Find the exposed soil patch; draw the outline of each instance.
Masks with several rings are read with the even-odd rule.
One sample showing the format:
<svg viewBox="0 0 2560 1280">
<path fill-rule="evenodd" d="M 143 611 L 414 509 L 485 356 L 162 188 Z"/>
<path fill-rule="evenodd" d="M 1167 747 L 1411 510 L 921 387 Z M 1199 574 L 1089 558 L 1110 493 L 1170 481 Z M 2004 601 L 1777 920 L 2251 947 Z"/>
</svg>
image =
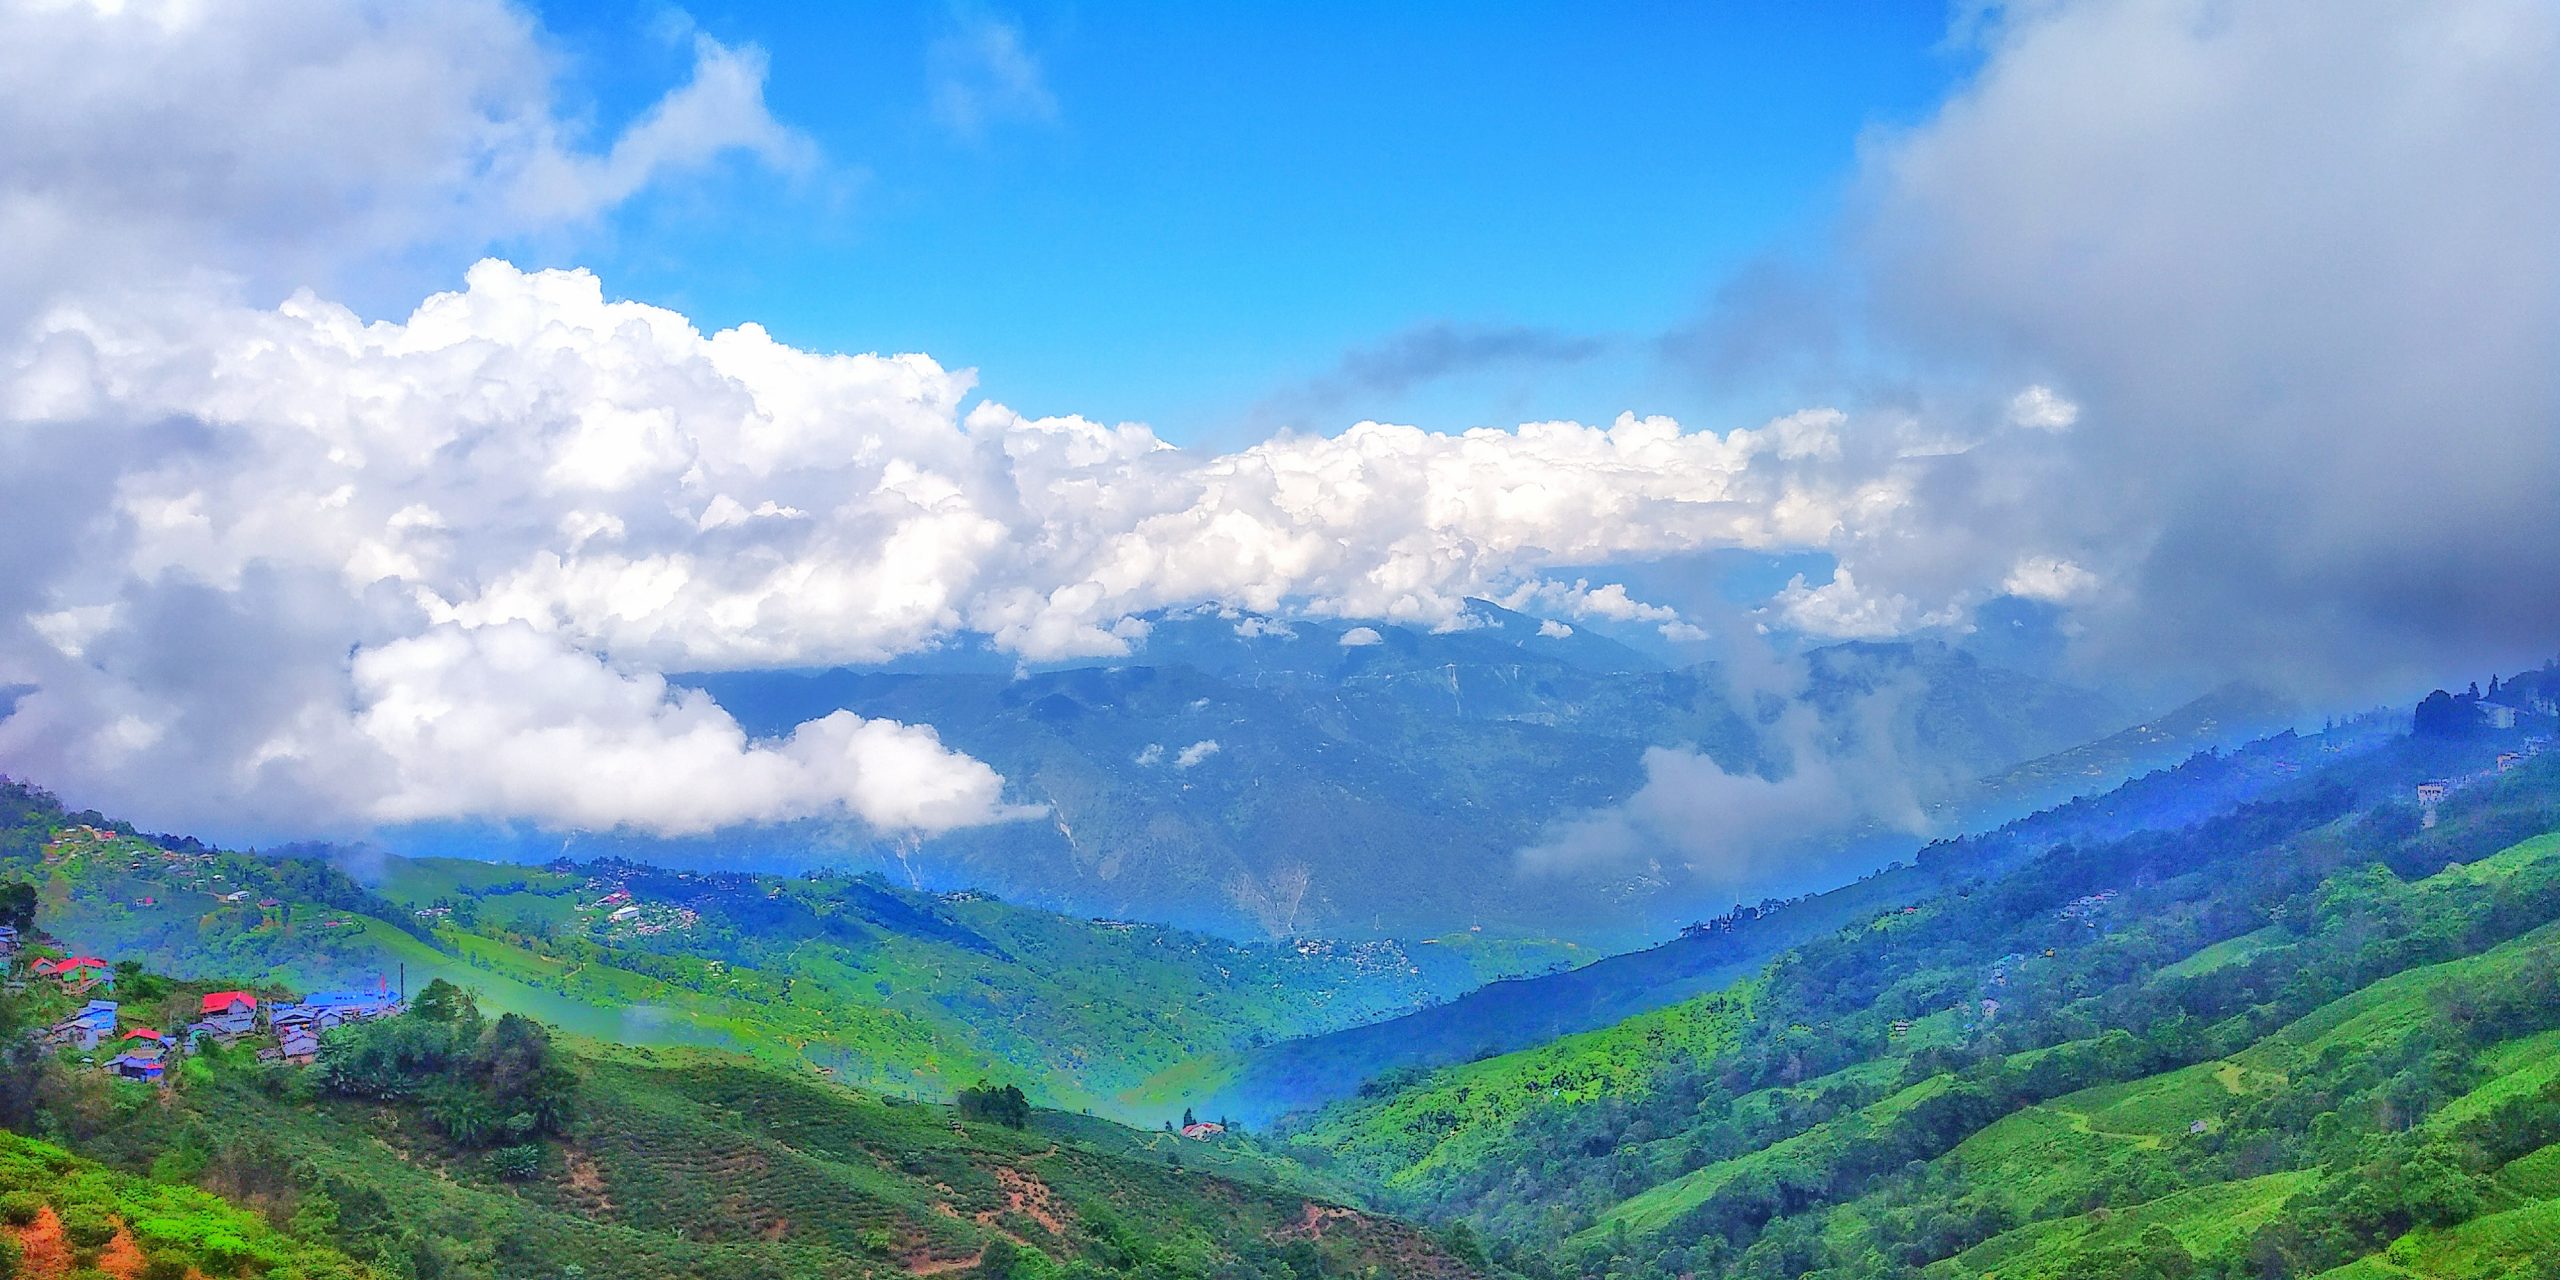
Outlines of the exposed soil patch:
<svg viewBox="0 0 2560 1280">
<path fill-rule="evenodd" d="M 1018 1214 L 1035 1222 L 1052 1235 L 1065 1236 L 1067 1227 L 1051 1189 L 1038 1178 L 1010 1167 L 1000 1166 L 992 1171 L 1005 1199 L 1004 1209 L 982 1211 L 974 1216 L 982 1225 L 993 1226 L 1005 1212 Z"/>
<path fill-rule="evenodd" d="M 910 1256 L 905 1263 L 907 1273 L 914 1276 L 928 1276 L 975 1268 L 983 1261 L 984 1253 L 982 1249 L 962 1258 L 938 1259 L 921 1256 Z"/>
<path fill-rule="evenodd" d="M 612 1212 L 615 1207 L 607 1191 L 600 1167 L 590 1154 L 571 1148 L 564 1153 L 567 1174 L 566 1187 L 588 1212 L 599 1215 Z"/>
</svg>

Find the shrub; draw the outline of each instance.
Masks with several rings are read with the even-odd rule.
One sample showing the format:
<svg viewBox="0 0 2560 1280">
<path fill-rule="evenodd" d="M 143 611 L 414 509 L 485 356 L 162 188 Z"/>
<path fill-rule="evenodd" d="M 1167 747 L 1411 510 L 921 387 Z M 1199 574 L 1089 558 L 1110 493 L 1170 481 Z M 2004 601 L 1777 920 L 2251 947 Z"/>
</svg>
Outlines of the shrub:
<svg viewBox="0 0 2560 1280">
<path fill-rule="evenodd" d="M 102 1248 L 114 1238 L 117 1229 L 114 1217 L 101 1207 L 88 1204 L 76 1204 L 58 1210 L 65 1237 L 76 1250 L 94 1250 Z"/>
<path fill-rule="evenodd" d="M 25 1226 L 33 1223 L 40 1214 L 44 1203 L 42 1196 L 34 1191 L 21 1190 L 0 1195 L 0 1221 L 15 1226 Z"/>
<path fill-rule="evenodd" d="M 23 1249 L 15 1235 L 0 1231 L 0 1280 L 15 1280 L 22 1272 Z"/>
<path fill-rule="evenodd" d="M 254 1251 L 245 1239 L 229 1231 L 216 1231 L 206 1235 L 199 1243 L 205 1271 L 216 1274 L 234 1274 L 255 1257 Z"/>
<path fill-rule="evenodd" d="M 539 1144 L 522 1144 L 495 1149 L 486 1158 L 491 1171 L 495 1176 L 511 1181 L 526 1181 L 538 1176 L 541 1170 L 543 1149 Z"/>
</svg>

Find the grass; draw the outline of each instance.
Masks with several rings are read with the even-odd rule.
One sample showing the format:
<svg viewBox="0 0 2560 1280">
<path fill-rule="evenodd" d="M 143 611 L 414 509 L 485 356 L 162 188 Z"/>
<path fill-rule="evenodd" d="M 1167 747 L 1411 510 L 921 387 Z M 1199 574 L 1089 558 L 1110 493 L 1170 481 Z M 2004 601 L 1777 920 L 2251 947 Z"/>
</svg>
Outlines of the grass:
<svg viewBox="0 0 2560 1280">
<path fill-rule="evenodd" d="M 1850 1126 L 1836 1119 L 1731 1160 L 1710 1164 L 1653 1187 L 1614 1206 L 1574 1238 L 1584 1242 L 1607 1239 L 1622 1228 L 1631 1235 L 1650 1235 L 1666 1230 L 1728 1184 L 1758 1169 L 1770 1168 L 1792 1160 L 1802 1152 L 1835 1139 L 1833 1134 Z M 1855 1123 L 1870 1129 L 1881 1127 L 1908 1110 L 1952 1087 L 1953 1078 L 1940 1074 L 1904 1088 L 1852 1114 Z"/>
<path fill-rule="evenodd" d="M 1931 1277 L 1999 1277 L 2003 1280 L 2038 1280 L 2065 1275 L 2075 1260 L 2096 1250 L 2131 1244 L 2153 1226 L 2163 1227 L 2194 1255 L 2206 1256 L 2223 1250 L 2247 1236 L 2277 1212 L 2287 1200 L 2317 1182 L 2316 1172 L 2279 1172 L 2245 1180 L 2196 1187 L 2133 1206 L 2046 1219 L 2000 1235 L 1930 1268 Z"/>
<path fill-rule="evenodd" d="M 1703 1060 L 1727 1043 L 1749 1006 L 1749 989 L 1698 998 L 1633 1018 L 1613 1028 L 1566 1037 L 1549 1045 L 1436 1071 L 1415 1087 L 1371 1105 L 1352 1104 L 1327 1111 L 1317 1126 L 1296 1133 L 1296 1139 L 1328 1150 L 1339 1163 L 1366 1171 L 1390 1187 L 1411 1186 L 1454 1167 L 1473 1167 L 1501 1158 L 1506 1136 L 1538 1115 L 1640 1095 L 1665 1058 Z"/>
<path fill-rule="evenodd" d="M 2284 946 L 2286 935 L 2279 926 L 2269 926 L 2212 944 L 2158 971 L 2158 976 L 2169 978 L 2197 977 L 2249 961 L 2266 952 Z"/>
<path fill-rule="evenodd" d="M 639 1280 L 685 1277 L 876 1277 L 969 1265 L 998 1243 L 1105 1268 L 1284 1278 L 1278 1245 L 1311 1220 L 1328 1224 L 1315 1244 L 1328 1272 L 1456 1277 L 1461 1269 L 1417 1230 L 1340 1206 L 1325 1185 L 1244 1139 L 1199 1143 L 1046 1111 L 1021 1130 L 959 1116 L 951 1107 L 908 1102 L 784 1073 L 730 1052 L 562 1043 L 579 1078 L 577 1117 L 530 1181 L 507 1182 L 478 1155 L 437 1138 L 407 1106 L 307 1096 L 308 1075 L 229 1062 L 188 1081 L 158 1104 L 121 1108 L 90 1144 L 132 1167 L 165 1168 L 171 1151 L 209 1152 L 217 1172 L 249 1160 L 279 1184 L 263 1194 L 282 1211 L 325 1191 L 339 1206 L 349 1249 L 395 1252 L 405 1274 L 414 1247 L 437 1251 L 448 1274 L 554 1276 L 569 1268 Z"/>
</svg>

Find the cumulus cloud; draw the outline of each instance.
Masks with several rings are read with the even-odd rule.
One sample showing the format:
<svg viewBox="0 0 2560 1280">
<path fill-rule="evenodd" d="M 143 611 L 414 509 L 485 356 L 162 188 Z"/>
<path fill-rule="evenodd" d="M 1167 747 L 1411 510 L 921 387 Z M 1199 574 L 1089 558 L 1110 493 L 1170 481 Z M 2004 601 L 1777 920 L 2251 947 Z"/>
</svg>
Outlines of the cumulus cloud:
<svg viewBox="0 0 2560 1280">
<path fill-rule="evenodd" d="M 554 101 L 552 59 L 524 14 L 489 0 L 426 8 L 288 4 L 15 7 L 0 15 L 0 298 L 0 600 L 0 687 L 21 691 L 0 730 L 0 761 L 159 822 L 321 824 L 457 814 L 688 830 L 750 816 L 840 815 L 917 830 L 1009 816 L 1001 780 L 916 727 L 829 719 L 759 742 L 655 673 L 866 662 L 979 634 L 1028 661 L 1125 654 L 1152 611 L 1213 601 L 1259 613 L 1471 626 L 1470 596 L 1697 638 L 1695 624 L 1614 584 L 1551 572 L 1722 548 L 1830 553 L 1830 581 L 1794 580 L 1762 615 L 1772 625 L 1843 637 L 1952 625 L 1993 593 L 2022 595 L 2123 624 L 2099 636 L 2181 634 L 2221 655 L 2289 655 L 2306 627 L 2396 656 L 2560 634 L 2560 603 L 2526 585 L 2560 573 L 2549 483 L 2560 470 L 2560 249 L 2545 215 L 2560 204 L 2560 15 L 2524 2 L 2287 9 L 2088 1 L 2002 9 L 1987 27 L 1984 69 L 1931 120 L 1871 146 L 1858 246 L 1886 336 L 1995 372 L 1990 385 L 1715 432 L 1649 416 L 1443 433 L 1376 421 L 1219 452 L 1175 449 L 1145 425 L 1026 415 L 974 396 L 975 375 L 915 354 L 827 354 L 608 296 L 594 276 L 485 262 L 402 318 L 369 322 L 315 288 L 262 307 L 248 290 L 330 278 L 338 265 L 571 224 L 722 155 L 804 164 L 807 146 L 764 110 L 760 54 L 701 40 L 690 79 L 609 139 L 590 139 Z M 1016 29 L 981 21 L 949 52 L 955 128 L 1055 110 Z M 1480 360 L 1573 361 L 1582 348 L 1555 335 L 1445 330 L 1345 362 L 1344 385 L 1376 390 Z M 682 768 L 745 800 L 485 767 L 519 740 L 577 743 L 609 778 Z M 1806 805 L 1821 777 L 1712 781 L 1671 755 L 1656 809 L 1689 782 Z M 450 705 L 451 728 L 417 729 L 398 708 Z M 549 687 L 509 694 L 507 672 L 538 672 Z"/>
<path fill-rule="evenodd" d="M 1002 779 L 985 765 L 943 748 L 932 730 L 838 712 L 804 723 L 779 742 L 752 742 L 730 716 L 699 691 L 674 691 L 654 672 L 625 672 L 520 624 L 468 630 L 446 625 L 358 653 L 352 663 L 356 735 L 386 758 L 390 785 L 366 801 L 366 817 L 393 823 L 502 814 L 566 828 L 632 827 L 662 834 L 695 834 L 781 815 L 851 817 L 882 828 L 929 833 L 1034 812 L 1002 803 Z M 338 745 L 336 733 L 316 742 L 300 723 L 260 748 L 266 762 Z"/>
<path fill-rule="evenodd" d="M 1187 770 L 1200 764 L 1221 751 L 1221 744 L 1215 740 L 1200 740 L 1184 748 L 1175 756 L 1174 763 L 1177 769 Z"/>
<path fill-rule="evenodd" d="M 0 296 L 22 305 L 71 283 L 165 292 L 192 282 L 244 280 L 261 290 L 335 284 L 351 263 L 378 274 L 385 260 L 418 249 L 469 247 L 588 220 L 659 180 L 736 152 L 786 167 L 809 162 L 809 145 L 765 110 L 763 53 L 697 36 L 692 76 L 599 146 L 557 99 L 557 60 L 526 13 L 499 0 L 414 5 L 297 0 L 114 4 L 75 2 L 0 6 L 0 245 Z"/>
<path fill-rule="evenodd" d="M 67 785 L 106 787 L 147 754 L 163 774 L 188 773 L 207 807 L 371 819 L 426 815 L 437 779 L 471 806 L 547 822 L 627 822 L 673 830 L 746 813 L 637 789 L 501 782 L 466 767 L 504 753 L 382 738 L 369 720 L 337 726 L 328 708 L 366 707 L 385 654 L 436 653 L 457 686 L 496 652 L 461 639 L 482 633 L 541 637 L 568 673 L 580 661 L 651 713 L 581 722 L 573 704 L 535 700 L 481 734 L 635 734 L 624 769 L 676 759 L 725 775 L 776 818 L 846 811 L 885 824 L 925 828 L 1008 815 L 983 767 L 888 727 L 810 727 L 783 744 L 738 743 L 683 697 L 650 700 L 650 672 L 822 665 L 883 659 L 976 633 L 1031 661 L 1122 654 L 1146 634 L 1142 613 L 1209 602 L 1266 613 L 1387 618 L 1444 628 L 1477 625 L 1468 598 L 1528 595 L 1577 616 L 1678 621 L 1612 583 L 1548 583 L 1540 568 L 1707 547 L 1829 545 L 1892 519 L 1915 476 L 1892 457 L 1842 450 L 1843 416 L 1819 411 L 1718 435 L 1650 417 L 1447 434 L 1367 422 L 1334 437 L 1283 437 L 1225 455 L 1173 449 L 1143 426 L 1021 416 L 995 402 L 966 403 L 973 377 L 918 355 L 833 355 L 787 347 L 752 325 L 705 335 L 675 312 L 607 298 L 595 277 L 484 262 L 401 321 L 370 322 L 305 292 L 270 310 L 175 297 L 155 305 L 58 302 L 0 370 L 0 422 L 20 467 L 14 472 L 0 682 L 41 688 L 0 739 L 0 756 Z M 183 665 L 182 604 L 274 656 L 218 680 Z M 314 717 L 370 768 L 327 768 L 329 750 L 273 747 Z M 938 764 L 942 784 L 881 793 L 819 764 L 900 777 Z M 210 737 L 159 723 L 177 706 L 224 727 Z"/>
<path fill-rule="evenodd" d="M 1901 635 L 1926 627 L 1951 625 L 1962 618 L 1962 606 L 1952 605 L 1931 611 L 1902 594 L 1861 589 L 1853 569 L 1842 563 L 1827 583 L 1810 586 L 1805 575 L 1796 573 L 1772 601 L 1773 610 L 1789 629 L 1810 635 L 1831 638 L 1880 638 Z"/>
<path fill-rule="evenodd" d="M 2031 556 L 2020 560 L 2001 585 L 2006 593 L 2023 599 L 2062 603 L 2087 594 L 2099 585 L 2095 575 L 2072 561 L 2052 556 Z"/>
<path fill-rule="evenodd" d="M 1382 643 L 1383 637 L 1376 628 L 1367 626 L 1355 626 L 1344 631 L 1337 642 L 1345 648 L 1373 646 Z"/>
</svg>

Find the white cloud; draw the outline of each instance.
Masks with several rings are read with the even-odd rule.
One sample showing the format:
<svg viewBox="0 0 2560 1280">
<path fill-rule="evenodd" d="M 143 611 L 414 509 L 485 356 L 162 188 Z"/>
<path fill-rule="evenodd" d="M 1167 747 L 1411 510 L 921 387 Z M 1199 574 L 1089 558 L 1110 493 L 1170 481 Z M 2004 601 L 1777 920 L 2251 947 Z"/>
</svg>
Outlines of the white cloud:
<svg viewBox="0 0 2560 1280">
<path fill-rule="evenodd" d="M 2007 418 L 2011 424 L 2025 428 L 2057 432 L 2068 430 L 2078 421 L 2079 407 L 2045 386 L 2032 386 L 2017 394 L 2010 402 Z"/>
<path fill-rule="evenodd" d="M 1337 642 L 1345 648 L 1373 646 L 1382 643 L 1383 638 L 1377 628 L 1366 626 L 1355 626 L 1344 631 Z"/>
<path fill-rule="evenodd" d="M 358 653 L 352 665 L 355 735 L 387 757 L 391 785 L 367 801 L 366 817 L 392 823 L 501 814 L 564 828 L 630 827 L 662 834 L 695 834 L 781 815 L 851 817 L 885 829 L 931 832 L 1031 813 L 1001 803 L 1002 780 L 988 766 L 942 747 L 932 730 L 838 712 L 803 724 L 779 742 L 752 742 L 730 716 L 700 692 L 673 690 L 654 673 L 621 671 L 519 624 L 470 630 L 444 626 Z M 266 746 L 265 762 L 289 759 L 305 742 L 306 725 Z"/>
<path fill-rule="evenodd" d="M 1553 619 L 1541 619 L 1537 634 L 1545 638 L 1560 639 L 1567 638 L 1574 634 L 1574 630 L 1571 626 Z"/>
<path fill-rule="evenodd" d="M 498 0 L 411 5 L 292 0 L 203 0 L 191 3 L 67 3 L 0 5 L 0 246 L 0 296 L 19 306 L 73 283 L 159 293 L 241 278 L 264 290 L 330 284 L 351 264 L 373 273 L 411 250 L 463 248 L 587 221 L 662 179 L 737 152 L 786 169 L 810 162 L 810 144 L 772 119 L 763 102 L 764 54 L 698 36 L 691 75 L 599 148 L 556 99 L 558 59 L 524 11 Z"/>
<path fill-rule="evenodd" d="M 1019 26 L 986 14 L 964 15 L 957 30 L 936 42 L 929 55 L 933 114 L 939 122 L 959 136 L 976 140 L 995 123 L 1013 120 L 1048 122 L 1056 119 L 1059 106 L 1048 86 L 1039 60 L 1027 46 Z"/>
<path fill-rule="evenodd" d="M 1143 767 L 1151 767 L 1161 763 L 1165 757 L 1165 750 L 1160 743 L 1150 743 L 1134 757 L 1134 763 Z"/>
<path fill-rule="evenodd" d="M 2020 560 L 2003 582 L 2002 589 L 2009 594 L 2023 598 L 2056 603 L 2063 603 L 2085 595 L 2099 586 L 2097 576 L 2072 561 L 2052 556 L 2032 556 Z"/>
<path fill-rule="evenodd" d="M 888 658 L 974 631 L 1033 661 L 1123 653 L 1147 631 L 1141 613 L 1210 601 L 1260 612 L 1387 618 L 1441 628 L 1477 625 L 1468 597 L 1528 594 L 1574 616 L 1678 622 L 1614 584 L 1545 583 L 1539 567 L 1710 547 L 1830 544 L 1892 521 L 1896 488 L 1827 446 L 1841 419 L 1818 413 L 1718 435 L 1632 415 L 1603 428 L 1560 421 L 1451 435 L 1367 422 L 1335 437 L 1283 437 L 1225 455 L 1172 449 L 1142 426 L 1022 417 L 992 402 L 962 409 L 973 378 L 918 355 L 826 355 L 784 346 L 753 325 L 706 336 L 675 312 L 607 299 L 593 276 L 487 263 L 400 322 L 371 322 L 305 293 L 270 311 L 174 298 L 159 305 L 55 306 L 0 374 L 0 419 L 38 460 L 8 530 L 19 571 L 0 598 L 10 617 L 81 619 L 0 647 L 0 679 L 25 681 L 71 637 L 85 653 L 149 624 L 140 603 L 183 586 L 237 604 L 287 581 L 306 607 L 260 625 L 291 626 L 308 659 L 264 714 L 291 719 L 346 693 L 346 655 L 425 635 L 520 628 L 629 672 L 823 665 Z M 292 793 L 326 812 L 376 813 L 377 788 L 424 775 L 412 760 L 383 784 L 301 778 Z M 167 699 L 175 678 L 122 668 L 74 681 L 105 702 Z M 778 783 L 761 789 L 790 817 L 843 798 Z M 481 788 L 474 794 L 559 818 L 596 809 Z M 752 755 L 740 766 L 779 776 L 780 761 Z"/>
<path fill-rule="evenodd" d="M 2107 586 L 2074 602 L 2096 662 L 2135 661 L 2216 676 L 2311 678 L 2343 696 L 2544 655 L 2560 625 L 2560 594 L 2516 589 L 2560 575 L 2549 496 L 2560 482 L 2560 387 L 2550 355 L 2560 344 L 2560 8 L 2538 0 L 2293 5 L 2186 0 L 2045 0 L 1982 6 L 1981 69 L 1919 126 L 1870 145 L 1859 228 L 1864 295 L 1880 301 L 1886 342 L 1923 367 L 1989 368 L 2035 386 L 2010 404 L 2016 433 L 1981 484 L 1914 524 L 1912 542 L 1970 548 L 1961 571 L 1985 584 L 2008 575 L 2022 545 L 2083 565 Z M 1919 593 L 1940 564 L 1893 565 L 1859 554 L 1859 581 Z"/>
<path fill-rule="evenodd" d="M 1772 601 L 1772 608 L 1789 628 L 1814 635 L 1835 638 L 1879 638 L 1905 634 L 1921 628 L 1952 624 L 1962 618 L 1963 604 L 1950 604 L 1938 610 L 1927 610 L 1903 594 L 1862 590 L 1854 572 L 1845 562 L 1836 569 L 1830 582 L 1810 587 L 1804 575 L 1797 573 Z"/>
<path fill-rule="evenodd" d="M 1217 740 L 1200 740 L 1184 748 L 1176 755 L 1174 763 L 1177 769 L 1189 770 L 1220 752 L 1221 746 Z"/>
<path fill-rule="evenodd" d="M 1570 584 L 1544 579 L 1529 580 L 1495 601 L 1513 611 L 1559 613 L 1576 618 L 1663 623 L 1677 621 L 1680 615 L 1674 609 L 1633 599 L 1623 584 L 1607 583 L 1594 587 L 1587 578 L 1578 578 Z"/>
</svg>

